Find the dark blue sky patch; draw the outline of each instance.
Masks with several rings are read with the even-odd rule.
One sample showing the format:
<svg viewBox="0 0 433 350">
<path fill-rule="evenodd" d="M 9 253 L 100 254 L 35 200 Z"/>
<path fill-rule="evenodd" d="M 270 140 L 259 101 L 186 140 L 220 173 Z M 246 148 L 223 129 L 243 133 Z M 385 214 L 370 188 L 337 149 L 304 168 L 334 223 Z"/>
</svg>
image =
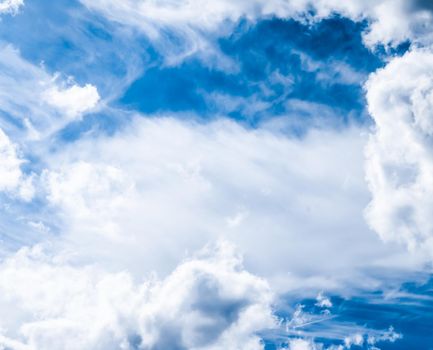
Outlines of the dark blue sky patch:
<svg viewBox="0 0 433 350">
<path fill-rule="evenodd" d="M 289 307 L 285 306 L 279 307 L 278 317 L 290 320 L 301 305 L 305 325 L 301 325 L 297 330 L 307 337 L 326 346 L 344 344 L 344 338 L 352 336 L 357 333 L 363 335 L 365 343 L 361 346 L 354 346 L 353 349 L 370 349 L 371 345 L 367 343 L 368 335 L 378 338 L 391 330 L 403 337 L 391 342 L 384 339 L 377 342 L 376 346 L 382 350 L 405 350 L 409 349 L 428 350 L 433 349 L 433 277 L 426 282 L 420 283 L 405 283 L 397 290 L 391 292 L 378 291 L 347 299 L 337 296 L 332 296 L 332 307 L 328 309 L 318 307 L 316 299 L 305 299 Z M 266 350 L 276 349 L 281 345 L 287 344 L 289 338 L 296 338 L 296 333 L 283 330 L 263 336 L 266 343 Z"/>
<path fill-rule="evenodd" d="M 291 20 L 272 19 L 260 22 L 254 26 L 241 22 L 233 35 L 219 40 L 218 44 L 221 52 L 238 66 L 238 70 L 226 72 L 212 68 L 196 58 L 191 58 L 174 67 L 156 66 L 146 71 L 138 80 L 134 82 L 119 101 L 120 105 L 132 109 L 137 109 L 147 114 L 158 112 L 193 112 L 206 119 L 216 115 L 224 115 L 256 125 L 262 121 L 277 116 L 285 116 L 302 119 L 301 115 L 294 114 L 290 102 L 301 100 L 315 105 L 319 104 L 335 110 L 333 117 L 344 123 L 355 120 L 364 123 L 365 113 L 362 85 L 369 73 L 381 66 L 382 61 L 362 45 L 361 33 L 366 28 L 364 23 L 354 23 L 348 20 L 335 17 L 310 26 Z M 310 115 L 311 118 L 322 118 Z"/>
<path fill-rule="evenodd" d="M 289 53 L 288 48 L 295 49 L 307 53 L 316 60 L 338 59 L 349 63 L 355 68 L 364 72 L 371 72 L 381 65 L 381 61 L 362 44 L 362 34 L 366 27 L 366 23 L 356 23 L 342 17 L 333 17 L 310 25 L 303 24 L 294 20 L 272 19 L 260 22 L 253 27 L 240 24 L 237 31 L 230 37 L 221 40 L 221 46 L 224 52 L 236 54 L 241 58 L 243 52 L 250 53 L 265 52 L 273 65 L 281 65 L 281 59 Z"/>
<path fill-rule="evenodd" d="M 145 72 L 144 76 L 132 84 L 122 98 L 121 103 L 129 106 L 130 108 L 139 110 L 145 113 L 153 113 L 166 110 L 176 111 L 194 110 L 198 112 L 203 112 L 206 108 L 203 97 L 199 93 L 199 89 L 205 87 L 200 83 L 208 83 L 219 80 L 214 78 L 219 72 L 211 72 L 200 66 L 197 63 L 193 62 L 178 67 L 161 69 L 158 67 L 152 68 Z"/>
</svg>

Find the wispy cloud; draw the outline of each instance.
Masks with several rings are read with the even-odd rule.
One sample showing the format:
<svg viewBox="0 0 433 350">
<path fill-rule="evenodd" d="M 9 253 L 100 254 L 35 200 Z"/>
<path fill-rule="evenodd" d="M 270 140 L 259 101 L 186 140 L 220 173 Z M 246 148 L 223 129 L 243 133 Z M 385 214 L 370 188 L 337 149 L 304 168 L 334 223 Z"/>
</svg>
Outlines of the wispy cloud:
<svg viewBox="0 0 433 350">
<path fill-rule="evenodd" d="M 7 132 L 24 141 L 46 137 L 59 130 L 72 120 L 81 116 L 85 112 L 94 107 L 100 98 L 96 88 L 90 85 L 80 86 L 74 83 L 73 78 L 62 79 L 56 75 L 50 75 L 42 67 L 33 65 L 21 57 L 19 51 L 12 46 L 3 44 L 0 48 L 0 85 L 2 89 L 0 96 L 0 110 L 4 117 L 0 121 L 0 126 Z"/>
<path fill-rule="evenodd" d="M 289 2 L 280 0 L 264 1 L 260 0 L 231 2 L 231 1 L 206 2 L 201 0 L 172 2 L 100 0 L 96 1 L 80 0 L 90 9 L 98 11 L 108 18 L 122 24 L 136 27 L 148 36 L 152 41 L 156 42 L 167 57 L 175 62 L 184 57 L 197 52 L 208 53 L 212 51 L 213 47 L 209 38 L 230 33 L 230 28 L 242 18 L 252 21 L 268 17 L 289 18 L 317 21 L 337 13 L 356 21 L 368 20 L 370 24 L 364 35 L 365 43 L 372 46 L 380 44 L 395 46 L 406 40 L 423 42 L 428 35 L 433 24 L 432 15 L 428 7 L 416 2 L 396 1 L 391 0 L 371 1 L 352 0 L 343 2 L 331 0 L 322 0 L 318 1 L 304 0 Z"/>
</svg>

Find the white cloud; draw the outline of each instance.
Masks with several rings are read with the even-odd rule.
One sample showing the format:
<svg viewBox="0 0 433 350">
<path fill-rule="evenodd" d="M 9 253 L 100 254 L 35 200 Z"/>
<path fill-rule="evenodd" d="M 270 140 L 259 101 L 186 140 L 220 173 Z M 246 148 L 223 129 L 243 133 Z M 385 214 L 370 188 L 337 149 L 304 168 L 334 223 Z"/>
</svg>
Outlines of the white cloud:
<svg viewBox="0 0 433 350">
<path fill-rule="evenodd" d="M 355 21 L 365 20 L 369 22 L 369 26 L 364 35 L 365 42 L 369 45 L 383 44 L 394 46 L 406 40 L 411 40 L 415 42 L 425 42 L 431 39 L 431 35 L 433 23 L 433 14 L 431 6 L 422 5 L 422 1 L 409 0 L 351 0 L 347 1 L 333 0 L 298 0 L 294 1 L 274 0 L 233 1 L 223 0 L 216 1 L 200 0 L 159 1 L 107 0 L 81 0 L 82 3 L 90 9 L 98 11 L 111 20 L 138 28 L 148 36 L 170 60 L 176 62 L 183 57 L 193 53 L 208 54 L 212 51 L 217 51 L 210 42 L 210 38 L 230 33 L 233 26 L 242 18 L 246 18 L 252 21 L 274 16 L 282 18 L 293 18 L 298 19 L 308 17 L 313 21 L 322 19 L 338 13 Z M 313 9 L 315 16 L 311 15 Z"/>
<path fill-rule="evenodd" d="M 20 7 L 24 5 L 24 1 L 22 0 L 1 0 L 0 3 L 0 14 L 5 13 L 17 13 Z"/>
<path fill-rule="evenodd" d="M 378 334 L 374 334 L 370 335 L 367 336 L 367 343 L 374 346 L 376 344 L 382 342 L 389 342 L 393 343 L 402 338 L 404 337 L 401 333 L 397 333 L 394 329 L 395 328 L 391 326 L 389 329 Z"/>
<path fill-rule="evenodd" d="M 404 41 L 410 40 L 416 43 L 423 43 L 429 39 L 433 23 L 433 14 L 431 6 L 422 6 L 421 1 L 413 0 L 352 0 L 348 1 L 330 0 L 321 0 L 308 2 L 317 9 L 320 18 L 326 17 L 334 13 L 338 13 L 355 21 L 364 20 L 368 21 L 368 27 L 364 35 L 365 44 L 373 46 L 379 44 L 395 46 Z"/>
<path fill-rule="evenodd" d="M 122 229 L 116 221 L 118 214 L 123 212 L 128 206 L 128 199 L 132 196 L 133 184 L 121 170 L 115 167 L 103 164 L 83 162 L 75 162 L 77 163 L 69 164 L 58 171 L 51 171 L 46 170 L 42 175 L 42 181 L 49 190 L 48 198 L 50 202 L 62 207 L 68 214 L 71 221 L 79 226 L 76 230 L 84 230 L 95 235 L 111 236 L 114 239 L 122 239 L 121 233 Z"/>
<path fill-rule="evenodd" d="M 385 241 L 394 240 L 405 243 L 412 249 L 421 248 L 430 255 L 433 247 L 433 223 L 431 219 L 431 213 L 433 209 L 433 164 L 431 146 L 433 138 L 433 85 L 432 80 L 433 54 L 426 50 L 416 50 L 392 61 L 384 68 L 371 76 L 367 85 L 367 95 L 370 112 L 375 121 L 376 125 L 367 147 L 367 178 L 373 198 L 365 214 L 370 224 Z"/>
<path fill-rule="evenodd" d="M 169 61 L 176 62 L 181 58 L 197 52 L 208 55 L 214 50 L 206 38 L 206 33 L 221 32 L 228 33 L 232 27 L 233 22 L 237 22 L 243 16 L 254 18 L 261 14 L 272 13 L 276 10 L 273 0 L 266 6 L 260 1 L 230 1 L 226 0 L 216 1 L 205 1 L 201 0 L 185 1 L 132 1 L 102 0 L 92 1 L 82 0 L 81 2 L 90 9 L 98 11 L 111 20 L 136 27 L 147 35 L 167 57 Z M 282 1 L 278 1 L 282 10 L 287 6 Z"/>
<path fill-rule="evenodd" d="M 294 310 L 291 317 L 280 319 L 279 331 L 270 330 L 269 335 L 269 339 L 273 339 L 275 343 L 280 345 L 279 349 L 287 348 L 314 350 L 339 350 L 363 348 L 370 350 L 378 350 L 381 345 L 386 342 L 393 343 L 403 338 L 402 334 L 395 331 L 394 327 L 391 326 L 387 329 L 373 329 L 369 328 L 365 325 L 356 324 L 352 319 L 343 320 L 340 314 L 332 314 L 331 310 L 310 311 L 306 311 L 304 305 L 298 304 Z M 321 342 L 325 339 L 328 340 L 326 345 Z M 398 305 L 398 299 L 394 300 Z"/>
<path fill-rule="evenodd" d="M 150 350 L 165 349 L 191 349 L 212 350 L 235 349 L 258 350 L 263 348 L 259 338 L 255 333 L 265 328 L 276 326 L 271 309 L 272 295 L 266 282 L 244 270 L 240 261 L 229 246 L 222 244 L 215 251 L 186 261 L 179 266 L 164 280 L 149 279 L 139 283 L 135 282 L 127 272 L 108 273 L 95 266 L 71 266 L 60 256 L 49 256 L 38 248 L 23 249 L 0 264 L 0 305 L 3 313 L 9 315 L 0 319 L 0 346 L 16 349 L 146 349 Z"/>
<path fill-rule="evenodd" d="M 112 268 L 128 269 L 133 274 L 156 270 L 163 275 L 174 268 L 184 256 L 221 237 L 235 243 L 245 255 L 245 264 L 250 271 L 270 278 L 282 288 L 336 288 L 340 283 L 375 285 L 380 282 L 373 277 L 362 278 L 362 268 L 383 267 L 412 270 L 415 262 L 402 248 L 384 246 L 364 222 L 362 212 L 369 198 L 362 167 L 365 138 L 357 128 L 338 132 L 312 130 L 304 139 L 290 138 L 283 134 L 262 129 L 252 130 L 226 120 L 203 124 L 167 118 L 147 119 L 139 116 L 129 126 L 112 137 L 85 138 L 46 157 L 47 169 L 42 178 L 47 197 L 62 220 L 62 235 L 57 243 L 76 253 L 78 259 L 100 261 Z"/>
<path fill-rule="evenodd" d="M 322 292 L 320 292 L 316 298 L 317 303 L 315 305 L 321 308 L 331 308 L 333 305 L 330 299 L 322 294 L 324 293 Z"/>
<path fill-rule="evenodd" d="M 412 270 L 420 261 L 394 246 L 383 246 L 364 224 L 361 211 L 369 197 L 363 178 L 362 163 L 365 138 L 357 128 L 336 131 L 312 130 L 303 139 L 289 138 L 268 126 L 254 131 L 224 120 L 207 124 L 188 123 L 170 118 L 145 119 L 134 118 L 133 125 L 111 137 L 82 140 L 44 155 L 45 170 L 38 180 L 46 199 L 63 223 L 61 235 L 40 246 L 53 246 L 54 256 L 46 255 L 37 249 L 23 249 L 0 264 L 0 307 L 9 317 L 0 320 L 0 347 L 19 349 L 125 349 L 137 347 L 156 350 L 161 349 L 263 349 L 256 332 L 275 325 L 271 312 L 272 295 L 266 281 L 246 271 L 227 245 L 220 248 L 217 253 L 182 262 L 190 252 L 221 238 L 234 242 L 244 254 L 248 271 L 267 277 L 277 289 L 308 289 L 378 285 L 386 268 Z M 428 215 L 432 210 L 431 152 L 433 92 L 431 87 L 432 53 L 415 51 L 395 60 L 371 78 L 368 84 L 369 107 L 378 127 L 368 142 L 367 178 L 374 198 L 366 214 L 370 224 L 385 239 L 405 242 L 411 247 L 421 246 L 431 251 L 433 227 Z M 253 19 L 270 15 L 294 18 L 311 5 L 318 10 L 317 18 L 328 17 L 334 10 L 354 19 L 370 19 L 370 29 L 364 38 L 368 44 L 395 43 L 410 39 L 426 42 L 432 14 L 419 6 L 406 6 L 402 1 L 319 1 L 312 4 L 306 1 L 238 1 L 143 2 L 104 0 L 86 2 L 89 7 L 102 11 L 111 19 L 137 26 L 153 39 L 158 41 L 167 27 L 187 42 L 187 53 L 210 48 L 205 38 L 244 16 Z M 60 81 L 43 69 L 26 62 L 12 46 L 0 47 L 0 109 L 22 124 L 27 139 L 47 136 L 96 107 L 100 97 L 95 86 Z M 0 189 L 30 199 L 33 195 L 33 177 L 22 175 L 22 160 L 14 142 L 0 129 Z M 348 337 L 346 348 L 369 341 L 398 339 L 398 334 L 392 331 L 381 338 Z M 290 350 L 309 350 L 318 348 L 313 342 L 297 339 L 290 341 Z M 50 216 L 29 222 L 47 238 Z M 143 279 L 147 272 L 158 270 L 163 279 Z M 319 295 L 318 306 L 332 307 L 330 300 Z M 1 119 L 4 130 L 14 130 L 13 124 Z M 373 276 L 364 272 L 379 267 L 385 268 Z M 353 72 L 337 72 L 350 82 Z M 307 108 L 299 100 L 295 108 Z"/>
<path fill-rule="evenodd" d="M 18 186 L 19 180 L 21 176 L 21 171 L 20 167 L 22 162 L 23 161 L 18 158 L 15 146 L 11 142 L 5 133 L 0 129 L 0 190 L 12 189 Z"/>
<path fill-rule="evenodd" d="M 346 337 L 344 342 L 346 348 L 351 348 L 352 346 L 353 345 L 358 346 L 362 346 L 364 343 L 364 338 L 362 334 L 361 334 L 358 333 L 351 336 Z"/>
<path fill-rule="evenodd" d="M 21 168 L 23 161 L 24 160 L 19 157 L 16 145 L 13 144 L 5 133 L 0 128 L 0 191 L 5 191 L 19 196 L 28 201 L 33 195 L 34 190 L 31 181 L 31 177 L 27 177 L 22 173 Z"/>
<path fill-rule="evenodd" d="M 73 85 L 63 89 L 56 86 L 51 87 L 43 92 L 43 97 L 45 98 L 46 102 L 64 112 L 69 118 L 73 119 L 85 112 L 95 107 L 100 98 L 96 87 L 89 84 L 84 85 L 86 86 Z"/>
<path fill-rule="evenodd" d="M 325 346 L 324 344 L 303 338 L 293 338 L 288 341 L 289 350 L 340 350 L 364 348 L 370 350 L 381 350 L 377 345 L 384 342 L 393 343 L 402 338 L 403 336 L 395 331 L 393 327 L 388 328 L 390 329 L 382 331 L 363 329 L 363 333 L 355 333 L 344 337 L 343 342 L 344 345 L 335 345 Z M 340 331 L 350 331 L 350 327 L 345 327 L 340 325 Z"/>
<path fill-rule="evenodd" d="M 95 106 L 100 99 L 96 87 L 89 84 L 82 86 L 77 85 L 72 79 L 60 79 L 57 74 L 51 75 L 42 67 L 36 66 L 23 59 L 18 51 L 11 45 L 0 44 L 0 111 L 7 114 L 9 118 L 1 118 L 0 126 L 11 135 L 20 140 L 27 141 L 45 137 L 59 130 L 73 119 L 80 117 Z"/>
<path fill-rule="evenodd" d="M 289 349 L 292 350 L 314 350 L 315 348 L 314 344 L 306 340 L 302 339 L 294 339 L 290 341 L 289 345 Z"/>
</svg>

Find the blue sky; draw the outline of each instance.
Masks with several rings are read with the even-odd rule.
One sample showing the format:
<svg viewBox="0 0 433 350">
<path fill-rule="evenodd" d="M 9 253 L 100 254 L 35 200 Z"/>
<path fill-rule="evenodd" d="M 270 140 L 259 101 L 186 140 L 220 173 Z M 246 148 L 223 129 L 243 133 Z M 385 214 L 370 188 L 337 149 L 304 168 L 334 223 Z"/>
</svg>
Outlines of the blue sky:
<svg viewBox="0 0 433 350">
<path fill-rule="evenodd" d="M 0 314 L 0 345 L 0 349 L 120 349 L 257 350 L 432 349 L 432 337 L 433 166 L 431 146 L 433 131 L 433 59 L 432 44 L 433 10 L 427 1 L 296 0 L 209 1 L 95 0 L 0 0 Z"/>
</svg>

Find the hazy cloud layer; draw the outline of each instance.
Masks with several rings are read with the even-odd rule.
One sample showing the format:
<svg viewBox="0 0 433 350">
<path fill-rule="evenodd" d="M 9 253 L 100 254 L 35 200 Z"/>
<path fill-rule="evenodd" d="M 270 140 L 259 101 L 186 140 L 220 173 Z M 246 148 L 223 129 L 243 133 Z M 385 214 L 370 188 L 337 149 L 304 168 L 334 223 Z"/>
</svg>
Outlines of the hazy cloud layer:
<svg viewBox="0 0 433 350">
<path fill-rule="evenodd" d="M 130 126 L 110 137 L 85 138 L 46 157 L 47 166 L 40 179 L 44 195 L 56 209 L 62 222 L 62 235 L 58 244 L 70 244 L 81 258 L 102 259 L 107 265 L 138 272 L 154 269 L 164 274 L 172 270 L 185 255 L 219 238 L 235 242 L 245 255 L 247 267 L 253 272 L 279 280 L 289 288 L 296 287 L 299 278 L 303 286 L 337 288 L 339 284 L 374 285 L 378 280 L 366 278 L 346 279 L 354 274 L 363 274 L 363 270 L 379 266 L 395 269 L 412 269 L 418 258 L 406 255 L 403 248 L 382 245 L 374 233 L 369 231 L 361 214 L 369 198 L 363 171 L 363 149 L 366 139 L 357 128 L 342 131 L 312 131 L 301 139 L 266 129 L 248 129 L 226 119 L 205 124 L 166 118 L 147 119 L 136 117 Z M 337 255 L 329 254 L 339 246 Z"/>
</svg>

